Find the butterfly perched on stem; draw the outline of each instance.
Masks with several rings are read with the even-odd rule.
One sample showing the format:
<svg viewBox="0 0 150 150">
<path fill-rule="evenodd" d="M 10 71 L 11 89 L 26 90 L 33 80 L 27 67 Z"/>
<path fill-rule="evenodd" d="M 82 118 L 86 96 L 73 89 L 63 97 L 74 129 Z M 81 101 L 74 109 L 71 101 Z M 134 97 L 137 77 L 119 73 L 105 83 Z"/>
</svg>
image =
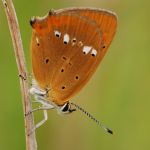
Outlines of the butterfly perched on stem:
<svg viewBox="0 0 150 150">
<path fill-rule="evenodd" d="M 30 92 L 35 95 L 36 99 L 43 104 L 43 107 L 50 108 L 55 108 L 59 111 L 64 112 L 71 112 L 75 110 L 70 107 L 75 103 L 69 103 L 70 98 L 72 97 L 82 89 L 93 75 L 105 54 L 115 34 L 117 26 L 117 18 L 115 14 L 109 11 L 100 9 L 88 8 L 66 8 L 68 9 L 56 10 L 51 10 L 46 16 L 42 17 L 33 17 L 30 22 L 32 29 L 31 53 L 32 59 L 33 83 Z"/>
</svg>

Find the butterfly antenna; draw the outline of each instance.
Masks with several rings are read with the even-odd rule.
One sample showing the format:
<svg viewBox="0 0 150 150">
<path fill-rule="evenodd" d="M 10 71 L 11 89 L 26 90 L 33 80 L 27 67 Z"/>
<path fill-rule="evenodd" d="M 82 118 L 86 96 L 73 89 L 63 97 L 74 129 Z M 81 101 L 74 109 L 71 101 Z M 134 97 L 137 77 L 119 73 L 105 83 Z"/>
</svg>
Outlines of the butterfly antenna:
<svg viewBox="0 0 150 150">
<path fill-rule="evenodd" d="M 104 125 L 94 117 L 88 112 L 78 105 L 72 102 L 69 103 L 74 106 L 75 106 L 75 107 L 86 115 L 98 125 L 110 134 L 113 134 L 113 131 Z"/>
</svg>

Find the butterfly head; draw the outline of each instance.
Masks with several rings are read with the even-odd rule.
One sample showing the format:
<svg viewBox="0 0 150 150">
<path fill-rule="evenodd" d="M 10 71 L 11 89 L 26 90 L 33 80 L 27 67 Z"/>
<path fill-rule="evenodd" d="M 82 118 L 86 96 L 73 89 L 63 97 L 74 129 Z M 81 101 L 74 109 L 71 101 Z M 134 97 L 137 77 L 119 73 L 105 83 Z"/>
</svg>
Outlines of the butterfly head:
<svg viewBox="0 0 150 150">
<path fill-rule="evenodd" d="M 63 114 L 68 114 L 73 112 L 77 110 L 73 108 L 72 108 L 70 103 L 68 102 L 66 103 L 62 106 L 59 106 L 58 108 L 58 112 L 62 113 Z"/>
</svg>

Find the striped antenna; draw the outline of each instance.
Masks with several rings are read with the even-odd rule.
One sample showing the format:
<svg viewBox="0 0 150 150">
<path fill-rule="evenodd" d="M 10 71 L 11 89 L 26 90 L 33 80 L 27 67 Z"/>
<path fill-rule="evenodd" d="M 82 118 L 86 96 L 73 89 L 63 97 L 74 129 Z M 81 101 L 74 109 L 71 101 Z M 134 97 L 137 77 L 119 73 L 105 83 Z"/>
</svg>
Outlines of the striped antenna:
<svg viewBox="0 0 150 150">
<path fill-rule="evenodd" d="M 82 112 L 86 115 L 92 120 L 99 126 L 109 133 L 109 134 L 113 134 L 113 131 L 104 125 L 94 117 L 88 112 L 78 105 L 72 102 L 69 103 L 74 106 L 76 107 L 74 108 L 76 108 Z"/>
</svg>

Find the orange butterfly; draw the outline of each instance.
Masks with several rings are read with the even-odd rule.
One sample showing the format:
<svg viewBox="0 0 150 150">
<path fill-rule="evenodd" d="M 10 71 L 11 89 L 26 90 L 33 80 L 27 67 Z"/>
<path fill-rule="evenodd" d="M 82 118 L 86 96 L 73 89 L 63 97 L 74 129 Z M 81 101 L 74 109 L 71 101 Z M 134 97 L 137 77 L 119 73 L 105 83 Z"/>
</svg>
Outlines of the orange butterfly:
<svg viewBox="0 0 150 150">
<path fill-rule="evenodd" d="M 69 102 L 70 98 L 82 89 L 91 77 L 97 68 L 106 52 L 115 34 L 117 25 L 117 18 L 115 14 L 109 11 L 104 10 L 100 9 L 86 8 L 67 8 L 69 9 L 56 10 L 58 11 L 51 10 L 47 16 L 43 17 L 35 17 L 31 19 L 30 23 L 33 29 L 32 36 L 31 46 L 32 62 L 32 67 L 34 79 L 33 80 L 33 84 L 30 91 L 35 97 L 38 102 L 42 103 L 43 107 L 40 109 L 45 109 L 45 120 L 37 125 L 36 127 L 40 126 L 47 118 L 46 109 L 56 108 L 59 112 L 70 113 L 76 109 L 71 108 L 72 105 L 85 113 L 98 124 L 102 126 L 108 132 L 112 133 L 113 132 L 104 126 L 91 115 L 84 110 L 79 106 L 73 102 Z"/>
</svg>

